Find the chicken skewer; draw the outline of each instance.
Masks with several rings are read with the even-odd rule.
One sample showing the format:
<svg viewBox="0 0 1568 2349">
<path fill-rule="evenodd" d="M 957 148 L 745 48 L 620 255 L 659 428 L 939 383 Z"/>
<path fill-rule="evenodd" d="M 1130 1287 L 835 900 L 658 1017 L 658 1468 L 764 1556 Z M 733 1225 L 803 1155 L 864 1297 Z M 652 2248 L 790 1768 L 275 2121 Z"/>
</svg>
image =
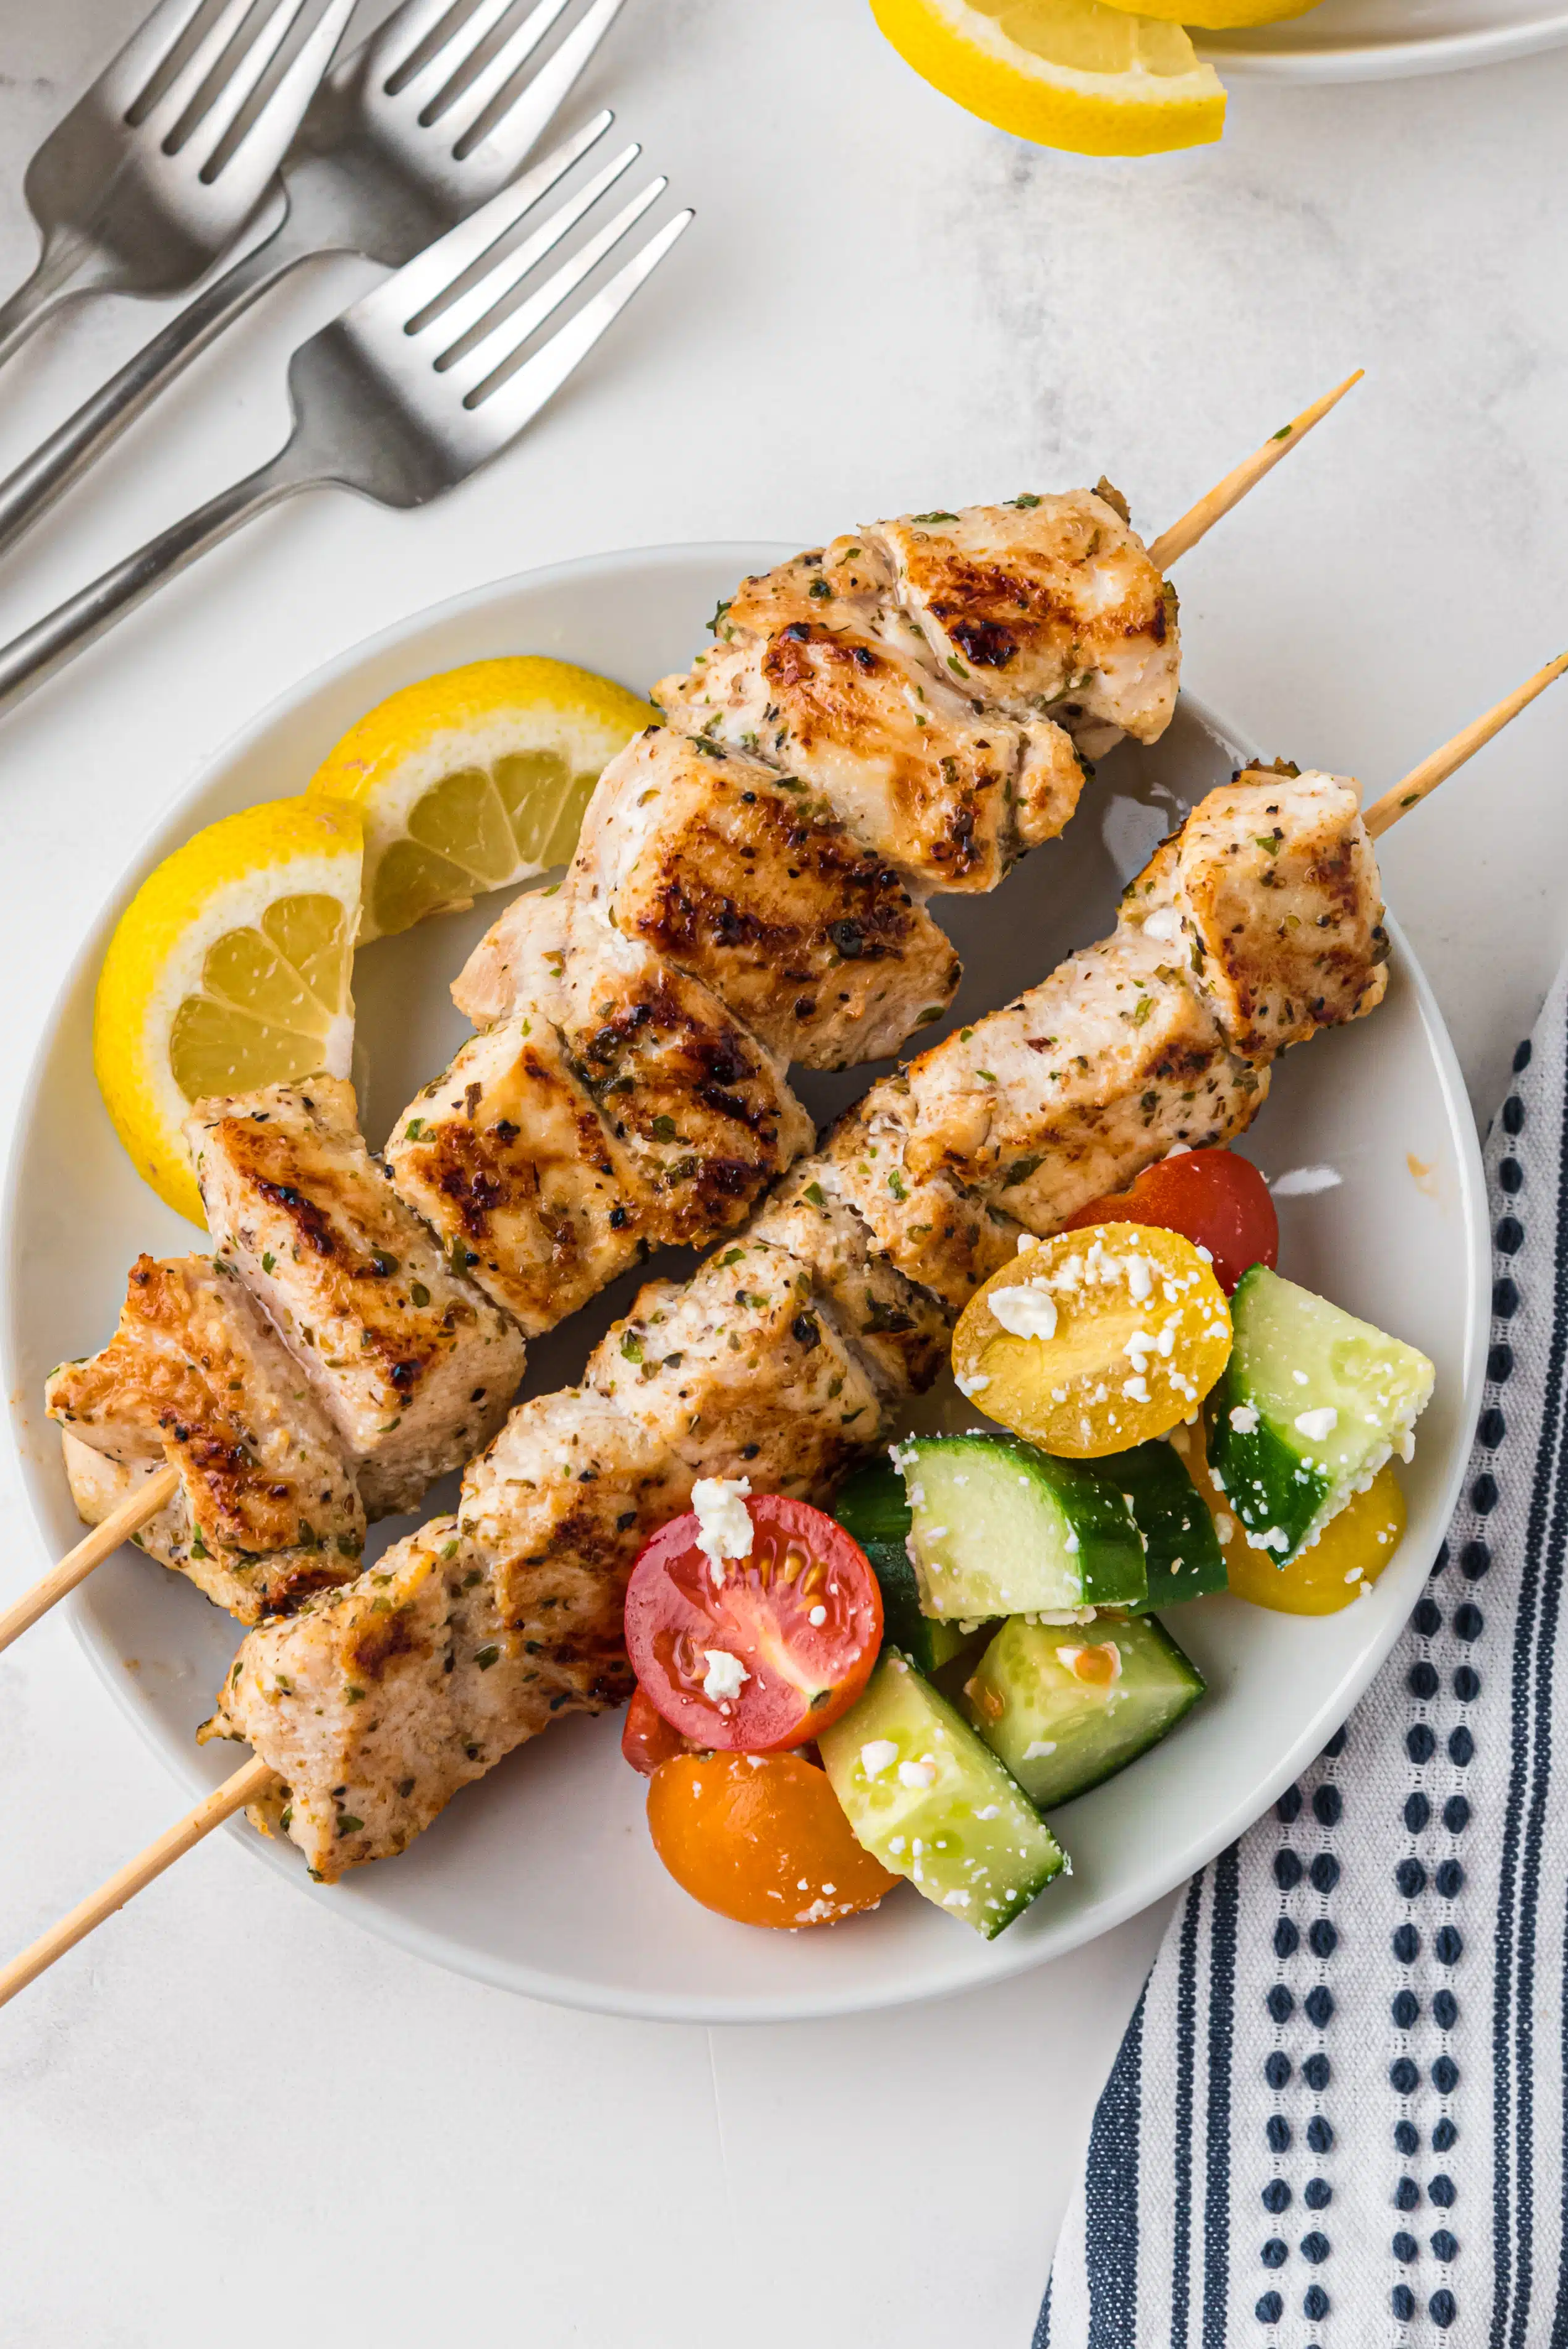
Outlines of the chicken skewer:
<svg viewBox="0 0 1568 2349">
<path fill-rule="evenodd" d="M 881 523 L 745 582 L 714 616 L 715 649 L 655 689 L 668 717 L 610 762 L 596 790 L 560 893 L 523 895 L 502 914 L 452 988 L 455 1000 L 481 1030 L 399 1120 L 387 1149 L 394 1184 L 532 1336 L 663 1243 L 709 1243 L 744 1216 L 809 1143 L 782 1072 L 788 1064 L 838 1067 L 888 1055 L 951 1001 L 961 966 L 926 905 L 933 893 L 990 891 L 1020 853 L 1062 832 L 1094 755 L 1127 733 L 1153 741 L 1174 710 L 1179 653 L 1174 594 L 1130 527 L 1118 492 L 1099 489 Z M 1184 552 L 1351 388 L 1355 377 L 1283 429 L 1161 542 Z M 671 1049 L 686 1062 L 670 1082 Z"/>
<path fill-rule="evenodd" d="M 363 1526 L 325 1471 L 324 1439 L 346 1451 L 369 1517 L 415 1506 L 435 1476 L 468 1459 L 496 1426 L 523 1365 L 491 1307 L 531 1335 L 550 1328 L 657 1243 L 706 1243 L 737 1221 L 810 1140 L 810 1125 L 784 1081 L 781 1054 L 830 1062 L 889 1053 L 956 985 L 957 958 L 896 867 L 799 797 L 799 782 L 707 739 L 664 732 L 635 744 L 596 793 L 577 861 L 592 865 L 622 821 L 615 903 L 576 912 L 527 897 L 500 919 L 453 992 L 478 1020 L 503 1020 L 472 1043 L 397 1123 L 383 1186 L 357 1133 L 348 1088 L 329 1081 L 213 1105 L 191 1129 L 220 1268 L 240 1273 L 326 1417 L 296 1449 L 318 1474 L 287 1495 L 277 1489 L 288 1368 L 236 1379 L 265 1348 L 243 1296 L 215 1289 L 198 1259 L 137 1267 L 119 1339 L 91 1362 L 63 1366 L 49 1384 L 75 1498 L 249 1623 L 351 1573 Z M 971 705 L 943 683 L 923 629 L 985 670 L 1001 658 L 1000 625 L 976 604 L 973 564 L 956 578 L 928 523 L 993 530 L 1003 509 L 884 526 L 861 602 L 884 601 L 892 554 L 922 583 L 898 620 L 922 648 L 897 660 L 924 730 L 938 701 L 991 753 L 999 735 L 1048 738 L 1042 772 L 1079 778 L 1066 734 L 1056 725 L 977 728 Z M 1175 691 L 1162 590 L 1118 509 L 1087 492 L 1063 500 L 1017 500 L 1003 559 L 1027 610 L 1042 504 L 1081 541 L 1079 506 L 1093 510 L 1092 541 L 1111 535 L 1171 657 L 1141 716 L 1103 684 L 1087 719 L 1102 732 L 1113 714 L 1157 733 Z M 1157 543 L 1184 553 L 1359 380 L 1359 371 L 1265 442 Z M 907 792 L 893 830 L 927 883 L 990 887 L 1002 866 L 967 831 L 965 856 Z M 747 585 L 761 626 L 797 644 L 807 615 L 818 625 L 834 564 L 810 557 Z M 803 769 L 830 792 L 841 786 L 857 730 L 886 735 L 885 714 L 862 694 L 804 742 Z M 95 1534 L 0 1618 L 0 1651 L 116 1547 Z M 1127 668 L 1125 587 L 1115 619 L 1079 613 Z M 531 928 L 532 994 L 519 1009 L 519 937 Z M 154 1333 L 137 1293 L 152 1286 L 165 1308 Z M 634 814 L 628 855 L 624 808 L 658 798 L 655 820 Z M 825 1009 L 800 995 L 838 970 Z M 258 1458 L 256 1420 L 273 1423 L 271 1460 Z M 891 942 L 904 989 L 878 978 Z M 424 1223 L 440 1235 L 448 1262 L 434 1270 Z M 854 643 L 872 667 L 888 657 L 862 635 Z M 635 1102 L 634 1132 L 612 1105 L 628 1092 Z"/>
<path fill-rule="evenodd" d="M 926 1328 L 897 1330 L 886 1288 L 866 1301 L 856 1358 L 832 1322 L 857 1281 L 877 1266 L 852 1210 L 831 1205 L 826 1184 L 807 1168 L 737 1246 L 711 1261 L 685 1289 L 656 1284 L 596 1352 L 583 1388 L 521 1406 L 467 1477 L 460 1516 L 425 1526 L 349 1590 L 328 1594 L 295 1623 L 267 1626 L 243 1641 L 211 1730 L 244 1737 L 258 1710 L 293 1723 L 258 1735 L 256 1755 L 150 1850 L 0 1974 L 2 2004 L 223 1818 L 249 1804 L 292 1827 L 274 1758 L 286 1759 L 293 1804 L 315 1805 L 308 1846 L 340 1865 L 400 1847 L 426 1819 L 407 1808 L 416 1777 L 383 1784 L 380 1817 L 369 1823 L 342 1800 L 375 1777 L 327 1779 L 355 1762 L 365 1774 L 389 1763 L 402 1707 L 404 1744 L 447 1783 L 423 1790 L 432 1816 L 454 1790 L 563 1710 L 596 1706 L 613 1668 L 611 1619 L 645 1520 L 684 1505 L 699 1465 L 720 1470 L 754 1456 L 760 1480 L 810 1489 L 876 1432 L 875 1391 L 915 1388 L 941 1346 L 946 1315 L 925 1295 Z M 1350 784 L 1331 777 L 1283 778 L 1250 771 L 1202 803 L 1135 884 L 1131 917 L 1097 954 L 1109 965 L 1128 930 L 1143 938 L 1161 912 L 1173 912 L 1198 945 L 1232 935 L 1228 847 L 1243 825 L 1274 814 L 1294 905 L 1314 886 L 1336 908 L 1340 931 L 1320 957 L 1333 986 L 1305 1018 L 1263 1023 L 1281 1001 L 1268 989 L 1246 1001 L 1243 1034 L 1221 1041 L 1223 1055 L 1243 1040 L 1259 1071 L 1286 1042 L 1371 1009 L 1384 989 L 1376 864 Z M 719 1278 L 733 1295 L 772 1254 L 796 1268 L 785 1285 L 742 1291 L 767 1318 L 728 1366 L 711 1437 L 688 1409 L 665 1419 L 673 1440 L 659 1441 L 649 1387 L 682 1402 L 683 1348 L 662 1353 L 645 1380 L 654 1332 L 661 1348 L 697 1321 Z M 1568 667 L 1564 654 L 1374 805 L 1383 832 L 1425 793 L 1410 785 L 1452 771 Z M 1188 1114 L 1220 1122 L 1206 1141 L 1248 1123 L 1260 1095 L 1239 1089 Z M 1208 1004 L 1240 1004 L 1241 955 L 1233 953 L 1202 981 Z M 524 1453 L 542 1467 L 540 1422 L 552 1422 L 557 1469 L 576 1457 L 576 1475 L 517 1477 Z M 583 1474 L 598 1458 L 614 1473 L 611 1492 L 583 1514 Z M 986 1038 L 1060 984 L 1062 973 L 974 1030 Z M 951 1039 L 915 1065 L 923 1080 L 964 1069 Z M 1121 1181 L 1161 1153 L 1145 1135 L 1121 1153 Z M 304 1694 L 286 1685 L 279 1661 L 293 1641 L 308 1667 Z M 780 1364 L 774 1331 L 790 1308 L 793 1355 Z M 802 1237 L 803 1207 L 831 1229 L 827 1246 Z M 1336 825 L 1345 857 L 1324 864 L 1325 819 Z M 834 1137 L 819 1174 L 846 1163 Z M 1245 943 L 1255 957 L 1268 942 L 1260 922 Z M 768 1395 L 748 1392 L 764 1361 Z M 375 1682 L 371 1702 L 345 1666 Z M 1289 912 L 1272 925 L 1274 940 L 1289 934 Z M 769 1414 L 789 1404 L 780 1435 Z M 1184 985 L 1174 964 L 1161 986 Z"/>
</svg>

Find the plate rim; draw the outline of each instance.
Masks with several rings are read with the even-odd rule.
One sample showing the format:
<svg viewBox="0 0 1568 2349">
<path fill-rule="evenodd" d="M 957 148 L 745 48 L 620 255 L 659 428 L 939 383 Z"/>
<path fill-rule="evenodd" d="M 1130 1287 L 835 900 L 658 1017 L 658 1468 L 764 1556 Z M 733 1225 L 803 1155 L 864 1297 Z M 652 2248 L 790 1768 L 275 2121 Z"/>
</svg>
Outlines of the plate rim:
<svg viewBox="0 0 1568 2349">
<path fill-rule="evenodd" d="M 224 1826 L 253 1859 L 358 1929 L 459 1976 L 578 2011 L 710 2025 L 826 2020 L 923 2003 L 986 1989 L 1081 1948 L 1163 1899 L 1255 1821 L 1340 1725 L 1385 1661 L 1408 1618 L 1397 1614 L 1349 1670 L 1268 1775 L 1158 1868 L 1158 1886 L 1140 1877 L 1045 1944 L 988 1944 L 989 1971 L 978 1979 L 957 1935 L 951 1974 L 904 1986 L 897 1977 L 872 1984 L 734 1995 L 721 2007 L 704 1992 L 633 1992 L 498 1958 L 392 1910 L 360 1909 L 352 1880 L 332 1889 L 310 1884 L 284 1850 L 260 1838 L 238 1817 Z M 779 559 L 781 541 L 709 540 L 608 550 L 508 574 L 407 615 L 349 646 L 278 692 L 209 751 L 148 826 L 68 963 L 42 1020 L 17 1101 L 0 1193 L 6 1309 L 0 1320 L 0 1367 L 8 1394 L 19 1384 L 10 1312 L 23 1150 L 61 1020 L 130 894 L 187 825 L 190 803 L 218 771 L 234 763 L 300 702 L 372 658 L 509 595 L 601 571 L 714 559 L 748 566 Z M 1394 916 L 1386 916 L 1397 968 L 1410 987 L 1451 1130 L 1459 1135 L 1459 1206 L 1468 1263 L 1466 1361 L 1455 1447 L 1436 1521 L 1446 1528 L 1460 1493 L 1480 1408 L 1489 1321 L 1480 1308 L 1491 1281 L 1490 1221 L 1479 1137 L 1456 1053 L 1429 983 Z M 115 1704 L 193 1800 L 212 1788 L 197 1748 L 164 1732 L 157 1715 L 135 1703 L 118 1656 L 76 1592 L 65 1602 L 73 1634 Z M 45 1463 L 25 1456 L 13 1413 L 8 1432 L 38 1547 L 51 1554 L 40 1506 Z M 1204 727 L 1248 758 L 1256 748 L 1199 694 L 1183 686 L 1181 695 Z M 1443 1537 L 1441 1531 L 1423 1562 L 1423 1579 Z"/>
<path fill-rule="evenodd" d="M 1317 49 L 1279 49 L 1243 47 L 1227 41 L 1222 32 L 1208 33 L 1194 42 L 1200 58 L 1235 78 L 1272 81 L 1347 82 L 1417 78 L 1515 60 L 1568 44 L 1568 11 L 1560 10 L 1525 22 L 1475 30 L 1361 44 L 1345 42 Z"/>
</svg>

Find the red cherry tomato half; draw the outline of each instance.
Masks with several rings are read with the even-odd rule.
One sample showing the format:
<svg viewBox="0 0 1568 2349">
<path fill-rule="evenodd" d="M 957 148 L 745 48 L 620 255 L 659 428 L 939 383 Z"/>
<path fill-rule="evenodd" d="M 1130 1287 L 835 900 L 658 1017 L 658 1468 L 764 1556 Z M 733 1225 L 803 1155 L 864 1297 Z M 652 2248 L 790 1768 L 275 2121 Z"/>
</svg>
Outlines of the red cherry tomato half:
<svg viewBox="0 0 1568 2349">
<path fill-rule="evenodd" d="M 641 1775 L 649 1778 L 664 1761 L 703 1751 L 666 1722 L 640 1686 L 634 1691 L 624 1724 L 621 1744 L 624 1759 Z"/>
<path fill-rule="evenodd" d="M 1278 1219 L 1266 1183 L 1252 1163 L 1222 1148 L 1192 1151 L 1158 1163 L 1141 1174 L 1127 1191 L 1091 1202 L 1068 1219 L 1068 1229 L 1116 1220 L 1172 1229 L 1211 1251 L 1215 1273 L 1227 1295 L 1233 1292 L 1243 1273 L 1256 1262 L 1274 1269 L 1278 1257 Z"/>
<path fill-rule="evenodd" d="M 625 1609 L 626 1645 L 639 1684 L 665 1721 L 696 1746 L 708 1750 L 763 1753 L 803 1745 L 848 1710 L 870 1677 L 882 1640 L 882 1611 L 879 1585 L 863 1552 L 830 1517 L 795 1499 L 765 1494 L 746 1501 L 754 1533 L 750 1556 L 723 1562 L 717 1583 L 708 1557 L 696 1547 L 697 1518 L 690 1512 L 662 1527 L 644 1548 L 629 1581 Z"/>
</svg>

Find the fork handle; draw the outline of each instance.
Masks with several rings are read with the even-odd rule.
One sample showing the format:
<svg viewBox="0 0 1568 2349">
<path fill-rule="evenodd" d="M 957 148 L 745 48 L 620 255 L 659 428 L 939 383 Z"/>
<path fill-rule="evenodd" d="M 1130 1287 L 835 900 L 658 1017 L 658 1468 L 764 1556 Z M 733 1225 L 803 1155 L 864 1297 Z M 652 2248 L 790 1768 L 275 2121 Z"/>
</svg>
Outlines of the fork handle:
<svg viewBox="0 0 1568 2349">
<path fill-rule="evenodd" d="M 228 269 L 189 303 L 0 482 L 0 554 L 4 554 L 88 470 L 161 390 L 262 294 L 320 248 L 290 235 L 291 222 L 285 219 L 276 233 Z"/>
<path fill-rule="evenodd" d="M 54 310 L 82 295 L 96 289 L 90 278 L 94 250 L 77 238 L 63 236 L 47 240 L 33 270 L 20 286 L 0 305 L 0 366 Z"/>
<path fill-rule="evenodd" d="M 275 459 L 205 502 L 117 564 L 0 649 L 0 715 L 7 711 L 172 576 L 259 512 L 322 477 L 299 463 L 293 441 Z"/>
</svg>

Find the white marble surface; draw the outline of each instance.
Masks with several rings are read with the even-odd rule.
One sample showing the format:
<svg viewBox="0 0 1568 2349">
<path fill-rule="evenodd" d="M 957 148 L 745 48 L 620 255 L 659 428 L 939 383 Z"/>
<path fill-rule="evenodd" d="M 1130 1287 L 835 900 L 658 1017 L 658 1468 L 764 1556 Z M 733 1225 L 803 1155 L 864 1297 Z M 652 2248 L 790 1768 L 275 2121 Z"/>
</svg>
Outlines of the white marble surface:
<svg viewBox="0 0 1568 2349">
<path fill-rule="evenodd" d="M 859 0 L 633 0 L 594 79 L 700 217 L 664 281 L 523 449 L 480 484 L 412 519 L 326 494 L 274 514 L 166 594 L 0 731 L 7 993 L 0 1083 L 14 1097 L 67 957 L 149 821 L 213 744 L 331 652 L 422 604 L 504 572 L 597 547 L 707 536 L 810 538 L 871 513 L 1111 475 L 1157 528 L 1274 424 L 1358 363 L 1369 380 L 1315 440 L 1181 569 L 1190 678 L 1268 747 L 1382 784 L 1559 647 L 1568 631 L 1566 55 L 1433 81 L 1325 90 L 1238 87 L 1223 147 L 1163 165 L 1078 165 L 1024 149 L 950 109 L 882 48 Z M 294 2337 L 356 2348 L 494 2332 L 538 2349 L 717 2349 L 717 2344 L 1024 2344 L 1091 2106 L 1160 1930 L 1159 1914 L 995 1994 L 885 2020 L 712 2034 L 552 2012 L 430 1971 L 299 1901 L 220 1837 L 0 2017 L 0 2333 L 10 2349 L 193 2349 L 215 2332 L 233 2349 Z M 1564 943 L 1568 700 L 1542 703 L 1387 848 L 1387 892 L 1435 980 L 1483 1113 Z M 53 1619 L 0 1664 L 0 1942 L 18 1946 L 167 1822 L 172 1794 Z M 295 287 L 192 377 L 0 575 L 0 632 L 8 632 L 274 444 L 285 414 L 279 356 L 368 274 L 338 262 Z M 31 258 L 19 177 L 30 149 L 141 9 L 141 0 L 0 11 L 0 275 Z M 80 311 L 36 341 L 0 382 L 0 464 L 17 454 L 148 328 L 150 313 L 118 302 Z M 3 1588 L 19 1588 L 42 1565 L 5 1458 Z"/>
</svg>

